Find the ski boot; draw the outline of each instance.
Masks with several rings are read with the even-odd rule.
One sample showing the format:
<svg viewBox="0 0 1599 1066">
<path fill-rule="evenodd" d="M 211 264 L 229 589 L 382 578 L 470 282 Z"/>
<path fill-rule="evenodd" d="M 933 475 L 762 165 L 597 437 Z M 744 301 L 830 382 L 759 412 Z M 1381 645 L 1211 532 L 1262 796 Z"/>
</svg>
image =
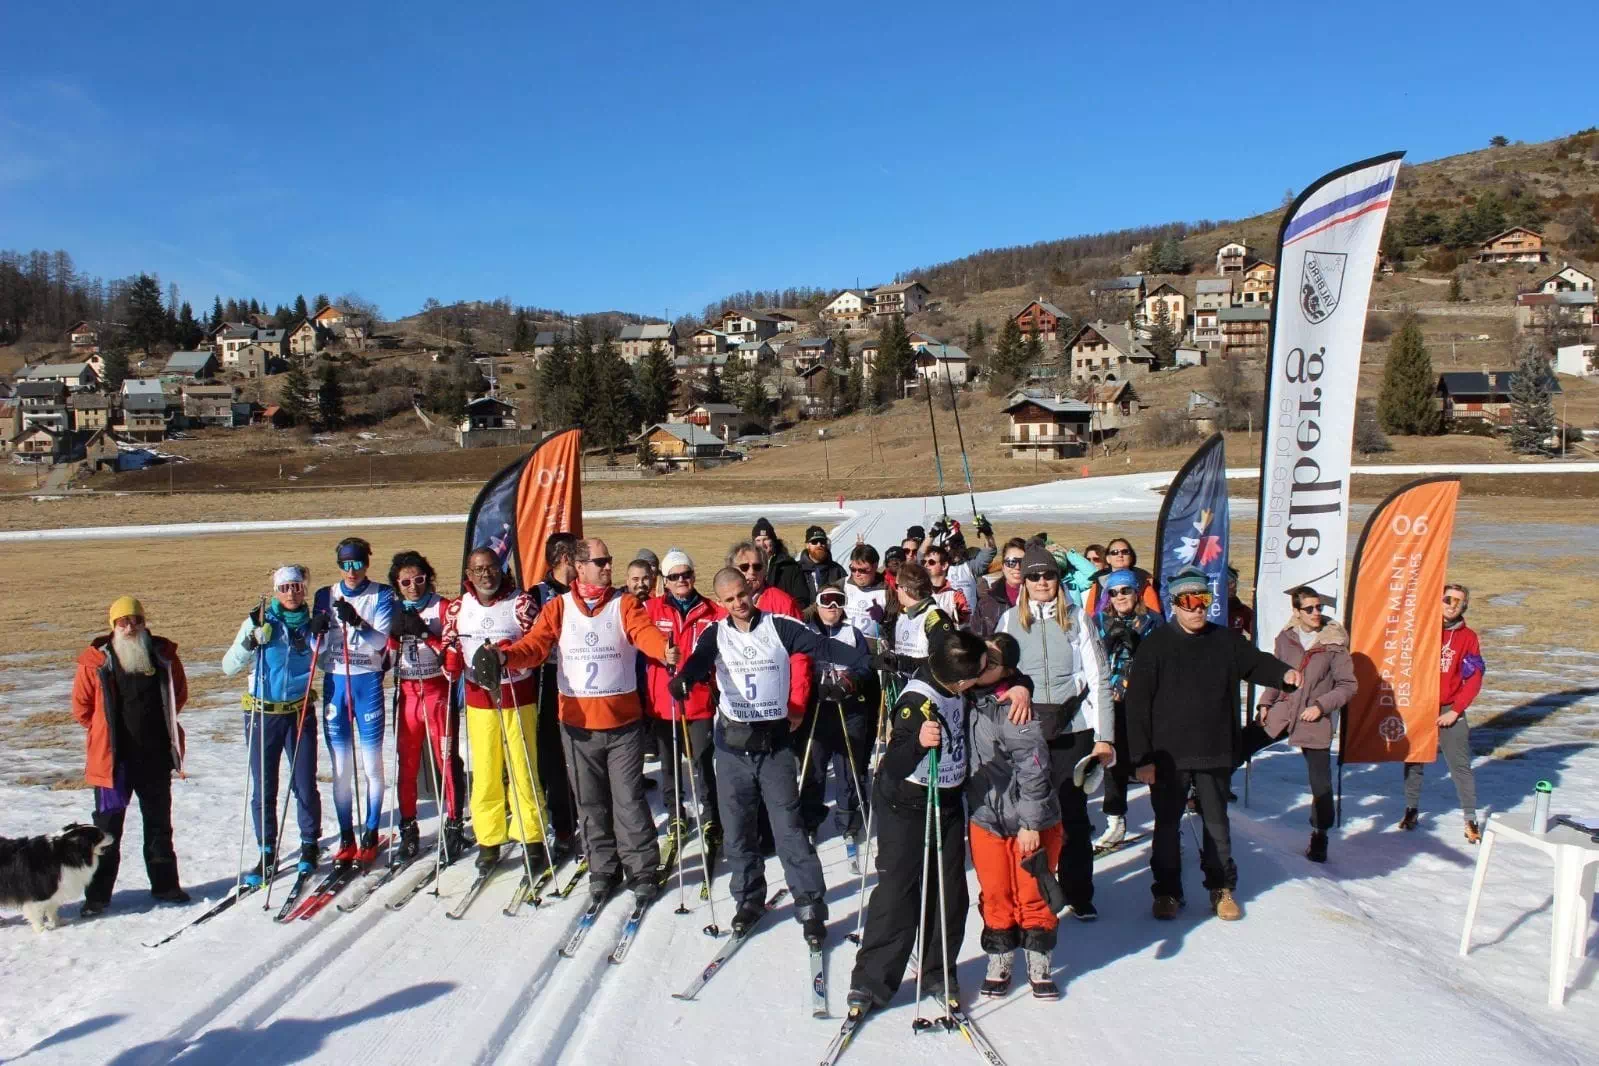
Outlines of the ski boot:
<svg viewBox="0 0 1599 1066">
<path fill-rule="evenodd" d="M 415 859 L 420 852 L 418 823 L 414 817 L 400 821 L 400 839 L 398 847 L 398 859 L 403 862 Z"/>
<path fill-rule="evenodd" d="M 1397 826 L 1403 830 L 1415 830 L 1419 825 L 1419 812 L 1417 808 L 1407 808 L 1403 817 Z"/>
<path fill-rule="evenodd" d="M 501 845 L 479 845 L 476 868 L 480 874 L 485 874 L 493 869 L 499 862 L 501 849 Z"/>
<path fill-rule="evenodd" d="M 818 917 L 810 917 L 802 921 L 802 934 L 809 948 L 818 949 L 824 945 L 826 938 L 826 924 L 824 920 Z"/>
<path fill-rule="evenodd" d="M 463 855 L 471 846 L 460 818 L 446 819 L 444 827 L 444 858 L 445 864 L 451 863 Z"/>
<path fill-rule="evenodd" d="M 1027 949 L 1025 955 L 1028 978 L 1034 998 L 1044 1000 L 1058 1000 L 1061 994 L 1059 988 L 1052 977 L 1052 961 L 1049 952 Z"/>
<path fill-rule="evenodd" d="M 987 997 L 1001 997 L 1007 994 L 1011 985 L 1014 951 L 989 952 L 985 978 L 980 988 L 980 995 Z"/>
<path fill-rule="evenodd" d="M 316 842 L 302 844 L 297 865 L 297 872 L 303 874 L 309 873 L 315 870 L 320 858 L 320 847 Z"/>
<path fill-rule="evenodd" d="M 1305 854 L 1310 861 L 1318 863 L 1326 863 L 1328 854 L 1328 838 L 1326 833 L 1321 831 L 1313 831 L 1310 842 Z"/>
<path fill-rule="evenodd" d="M 855 1014 L 858 1010 L 862 1015 L 874 1008 L 875 1001 L 870 993 L 866 991 L 852 988 L 847 995 L 847 1006 L 850 1014 Z"/>
<path fill-rule="evenodd" d="M 731 921 L 731 928 L 735 936 L 745 936 L 761 918 L 764 913 L 764 904 L 759 900 L 741 902 Z"/>
<path fill-rule="evenodd" d="M 1096 851 L 1106 850 L 1120 845 L 1126 836 L 1126 826 L 1125 817 L 1112 815 L 1107 817 L 1107 825 L 1105 830 L 1095 841 L 1093 846 Z"/>
<path fill-rule="evenodd" d="M 713 820 L 707 820 L 702 823 L 705 843 L 708 850 L 719 852 L 722 848 L 723 834 L 720 824 Z"/>
<path fill-rule="evenodd" d="M 634 907 L 639 908 L 647 906 L 660 897 L 661 889 L 652 874 L 640 879 L 630 887 L 633 895 Z"/>
<path fill-rule="evenodd" d="M 355 861 L 357 857 L 356 839 L 353 830 L 340 830 L 339 845 L 334 855 L 334 862 L 347 864 Z"/>
<path fill-rule="evenodd" d="M 272 876 L 276 866 L 276 859 L 274 849 L 264 846 L 260 851 L 259 863 L 244 873 L 241 879 L 242 886 L 249 891 L 260 888 L 263 883 Z"/>
<path fill-rule="evenodd" d="M 360 844 L 357 854 L 357 860 L 360 865 L 369 866 L 375 862 L 378 856 L 379 838 L 378 831 L 371 829 L 367 829 L 361 835 Z"/>
<path fill-rule="evenodd" d="M 589 882 L 589 896 L 591 905 L 602 903 L 610 897 L 616 890 L 617 884 L 616 878 L 603 876 L 592 876 Z"/>
</svg>

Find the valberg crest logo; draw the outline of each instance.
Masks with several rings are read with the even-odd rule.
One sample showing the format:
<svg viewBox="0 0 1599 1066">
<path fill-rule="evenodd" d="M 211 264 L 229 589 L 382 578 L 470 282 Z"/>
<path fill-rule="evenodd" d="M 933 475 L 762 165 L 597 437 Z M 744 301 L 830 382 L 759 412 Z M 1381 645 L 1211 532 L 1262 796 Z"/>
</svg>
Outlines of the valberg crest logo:
<svg viewBox="0 0 1599 1066">
<path fill-rule="evenodd" d="M 1339 304 L 1348 254 L 1331 252 L 1305 251 L 1299 304 L 1308 323 L 1318 324 L 1330 317 Z"/>
</svg>

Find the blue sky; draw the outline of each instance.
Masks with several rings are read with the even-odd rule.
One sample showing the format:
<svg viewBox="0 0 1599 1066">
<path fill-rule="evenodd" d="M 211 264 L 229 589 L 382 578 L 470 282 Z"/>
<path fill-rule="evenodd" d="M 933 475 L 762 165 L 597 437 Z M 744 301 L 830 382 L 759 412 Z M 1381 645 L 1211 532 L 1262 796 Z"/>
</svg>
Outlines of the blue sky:
<svg viewBox="0 0 1599 1066">
<path fill-rule="evenodd" d="M 0 68 L 0 247 L 68 249 L 83 270 L 109 277 L 154 270 L 200 309 L 218 292 L 285 303 L 297 294 L 360 292 L 394 318 L 417 310 L 424 299 L 498 298 L 539 306 L 681 315 L 736 289 L 864 283 L 980 249 L 1175 219 L 1241 217 L 1266 209 L 1333 166 L 1397 147 L 1417 162 L 1484 146 L 1491 135 L 1541 141 L 1594 123 L 1596 83 L 1581 63 L 1553 60 L 1551 24 L 1478 3 L 1345 5 L 1311 11 L 1280 4 L 1156 5 L 1076 11 L 1064 4 L 931 3 L 920 4 L 465 4 L 252 5 L 251 14 L 215 14 L 218 5 L 9 4 L 7 60 Z"/>
</svg>

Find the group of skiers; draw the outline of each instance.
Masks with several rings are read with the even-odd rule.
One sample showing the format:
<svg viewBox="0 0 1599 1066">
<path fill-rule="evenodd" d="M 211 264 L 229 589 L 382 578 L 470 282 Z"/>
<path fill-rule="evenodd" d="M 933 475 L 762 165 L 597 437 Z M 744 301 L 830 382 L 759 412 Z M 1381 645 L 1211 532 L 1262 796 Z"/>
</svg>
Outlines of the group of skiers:
<svg viewBox="0 0 1599 1066">
<path fill-rule="evenodd" d="M 730 869 L 734 935 L 746 936 L 766 910 L 765 856 L 776 852 L 807 943 L 822 945 L 830 912 L 816 843 L 826 826 L 829 775 L 836 828 L 853 855 L 875 848 L 876 873 L 849 989 L 854 1013 L 889 1003 L 916 953 L 918 991 L 949 1004 L 957 994 L 953 964 L 965 935 L 967 843 L 978 880 L 987 995 L 1007 991 L 1018 950 L 1035 996 L 1055 998 L 1052 955 L 1061 914 L 1094 920 L 1094 855 L 1127 843 L 1127 791 L 1135 778 L 1151 791 L 1154 917 L 1171 920 L 1183 905 L 1179 821 L 1191 809 L 1204 827 L 1200 861 L 1215 916 L 1241 918 L 1227 817 L 1230 777 L 1247 756 L 1282 738 L 1303 749 L 1312 791 L 1310 860 L 1325 861 L 1332 818 L 1329 761 L 1334 716 L 1355 691 L 1346 636 L 1309 586 L 1292 590 L 1294 616 L 1269 655 L 1254 648 L 1251 612 L 1233 596 L 1228 628 L 1210 624 L 1211 583 L 1193 567 L 1171 576 L 1163 603 L 1126 538 L 1069 551 L 1041 535 L 997 543 L 988 521 L 975 517 L 976 548 L 946 519 L 882 551 L 860 541 L 838 562 L 826 530 L 812 525 L 796 558 L 765 518 L 707 574 L 684 551 L 640 552 L 620 577 L 605 541 L 558 532 L 545 543 L 545 580 L 525 590 L 491 545 L 470 552 L 454 599 L 442 594 L 436 569 L 416 550 L 394 554 L 384 585 L 371 579 L 372 546 L 352 536 L 334 548 L 340 579 L 311 593 L 308 567 L 288 563 L 272 571 L 272 592 L 243 619 L 221 666 L 229 677 L 245 672 L 243 703 L 251 779 L 249 818 L 259 853 L 242 874 L 247 883 L 272 879 L 279 864 L 279 769 L 287 760 L 303 873 L 320 863 L 319 729 L 331 757 L 338 863 L 374 864 L 384 843 L 384 735 L 390 700 L 398 759 L 396 855 L 418 856 L 418 780 L 426 751 L 440 808 L 439 845 L 446 863 L 476 846 L 478 869 L 490 872 L 513 841 L 530 871 L 582 853 L 593 901 L 629 888 L 640 906 L 655 898 L 693 820 Z M 124 809 L 135 794 L 145 809 L 145 862 L 158 899 L 184 901 L 172 841 L 169 776 L 182 768 L 184 676 L 175 645 L 150 635 L 142 603 L 122 596 L 110 608 L 111 631 L 80 656 L 73 711 L 88 731 L 88 779 L 96 788 L 95 821 L 119 843 Z M 1478 839 L 1465 712 L 1483 683 L 1481 647 L 1464 620 L 1469 592 L 1452 584 L 1444 597 L 1442 747 L 1460 795 L 1469 840 Z M 86 914 L 105 909 L 117 871 L 115 846 L 87 891 Z M 1423 767 L 1405 766 L 1406 830 L 1416 827 Z M 1088 799 L 1103 780 L 1105 830 L 1095 839 Z M 653 787 L 667 793 L 664 849 L 647 794 Z M 1245 682 L 1262 694 L 1246 728 L 1238 705 Z M 645 774 L 650 755 L 660 759 L 660 782 Z M 463 728 L 472 772 L 460 757 Z"/>
</svg>

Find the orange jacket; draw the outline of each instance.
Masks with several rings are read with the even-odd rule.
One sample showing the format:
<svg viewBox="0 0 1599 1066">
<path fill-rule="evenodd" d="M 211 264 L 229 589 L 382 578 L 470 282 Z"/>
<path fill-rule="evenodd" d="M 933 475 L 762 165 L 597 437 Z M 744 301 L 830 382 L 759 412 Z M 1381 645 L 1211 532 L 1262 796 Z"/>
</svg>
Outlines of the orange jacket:
<svg viewBox="0 0 1599 1066">
<path fill-rule="evenodd" d="M 548 602 L 541 609 L 531 629 L 515 642 L 503 645 L 507 667 L 514 670 L 531 669 L 542 665 L 557 647 L 565 611 L 574 600 L 578 609 L 593 618 L 606 608 L 611 599 L 619 596 L 622 628 L 629 642 L 648 658 L 664 663 L 669 640 L 651 621 L 642 604 L 624 590 L 613 588 L 592 611 L 574 596 L 563 595 Z M 617 728 L 639 720 L 643 714 L 639 694 L 635 691 L 604 697 L 576 697 L 558 694 L 559 719 L 577 728 L 604 730 Z"/>
<path fill-rule="evenodd" d="M 105 705 L 105 694 L 111 690 L 114 667 L 107 648 L 111 638 L 109 634 L 94 640 L 78 657 L 72 696 L 72 715 L 86 730 L 85 779 L 90 786 L 115 788 L 115 732 L 110 711 Z M 163 693 L 169 734 L 173 745 L 173 767 L 183 777 L 182 763 L 186 739 L 176 719 L 187 699 L 186 677 L 174 643 L 162 637 L 151 637 L 158 670 L 163 676 Z"/>
</svg>

